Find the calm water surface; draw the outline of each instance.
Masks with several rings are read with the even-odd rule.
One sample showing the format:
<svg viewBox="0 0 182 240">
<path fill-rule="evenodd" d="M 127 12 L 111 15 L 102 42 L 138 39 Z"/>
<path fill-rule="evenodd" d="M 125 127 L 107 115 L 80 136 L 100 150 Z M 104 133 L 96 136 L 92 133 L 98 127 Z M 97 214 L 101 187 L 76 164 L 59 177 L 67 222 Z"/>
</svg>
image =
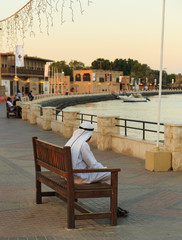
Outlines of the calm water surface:
<svg viewBox="0 0 182 240">
<path fill-rule="evenodd" d="M 148 121 L 157 122 L 158 114 L 158 96 L 149 97 L 151 101 L 146 102 L 130 103 L 124 102 L 121 100 L 116 100 L 93 103 L 84 104 L 66 108 L 66 110 L 77 111 L 81 113 L 91 114 L 105 116 L 117 116 L 122 118 Z M 182 124 L 182 95 L 176 94 L 178 95 L 163 95 L 161 98 L 161 114 L 160 118 L 162 123 L 175 123 Z M 138 131 L 134 130 L 129 130 L 128 134 L 138 138 L 138 135 L 142 135 Z M 148 133 L 146 137 L 150 140 L 156 140 L 154 134 Z M 135 123 L 134 125 L 141 128 L 141 125 Z M 163 134 L 161 134 L 161 141 L 163 138 Z M 121 128 L 121 135 L 122 133 L 123 130 Z M 163 131 L 162 127 L 160 131 Z M 151 125 L 150 128 L 151 130 Z"/>
</svg>

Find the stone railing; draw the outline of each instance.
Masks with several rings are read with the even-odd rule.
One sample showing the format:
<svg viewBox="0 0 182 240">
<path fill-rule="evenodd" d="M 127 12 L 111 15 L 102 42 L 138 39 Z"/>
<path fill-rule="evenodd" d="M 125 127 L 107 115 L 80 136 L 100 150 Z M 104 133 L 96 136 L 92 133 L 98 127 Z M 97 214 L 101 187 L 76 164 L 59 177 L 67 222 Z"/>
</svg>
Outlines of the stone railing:
<svg viewBox="0 0 182 240">
<path fill-rule="evenodd" d="M 57 93 L 51 93 L 53 94 L 49 93 L 51 94 L 44 94 L 38 95 L 34 95 L 34 100 L 32 101 L 33 102 L 29 101 L 29 97 L 28 96 L 24 97 L 23 98 L 22 102 L 39 103 L 43 101 L 44 101 L 56 98 L 61 98 L 65 97 L 65 96 L 65 94 Z M 69 93 L 71 94 L 67 95 L 66 96 L 67 97 L 79 96 L 84 95 L 82 96 L 88 95 L 93 96 L 91 95 L 109 94 L 107 93 L 90 93 L 86 92 L 84 93 Z"/>
<path fill-rule="evenodd" d="M 120 135 L 120 129 L 114 125 L 118 125 L 116 118 L 118 116 L 97 116 L 97 131 L 94 131 L 92 138 L 90 142 L 94 145 L 100 150 L 112 150 L 116 152 L 128 155 L 139 158 L 144 160 L 146 156 L 146 152 L 156 148 L 156 144 L 153 142 L 140 140 L 128 137 L 124 137 Z M 72 135 L 74 130 L 77 129 L 80 123 L 80 120 L 78 120 L 78 112 L 64 111 L 64 122 L 56 120 L 56 112 L 54 107 L 42 107 L 42 117 L 41 114 L 41 105 L 28 102 L 21 103 L 22 109 L 22 119 L 27 120 L 32 124 L 37 124 L 45 130 L 51 130 L 57 133 L 62 135 L 66 138 L 70 138 Z M 182 125 L 168 124 L 164 124 L 164 144 L 160 144 L 160 150 L 165 151 L 170 151 L 172 158 L 172 167 L 174 171 L 182 171 Z"/>
</svg>

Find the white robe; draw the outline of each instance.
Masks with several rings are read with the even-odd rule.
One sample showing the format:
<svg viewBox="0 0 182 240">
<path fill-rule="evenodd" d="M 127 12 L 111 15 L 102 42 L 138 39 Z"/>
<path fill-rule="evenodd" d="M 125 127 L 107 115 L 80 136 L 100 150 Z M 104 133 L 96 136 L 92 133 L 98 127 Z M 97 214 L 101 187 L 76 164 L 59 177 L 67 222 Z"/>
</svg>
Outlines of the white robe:
<svg viewBox="0 0 182 240">
<path fill-rule="evenodd" d="M 7 103 L 10 109 L 10 111 L 13 111 L 15 107 L 13 106 L 12 102 L 8 101 L 7 102 Z"/>
<path fill-rule="evenodd" d="M 72 137 L 66 144 L 66 146 L 70 146 L 71 147 L 72 161 L 73 169 L 82 169 L 101 168 L 105 168 L 101 163 L 97 162 L 97 161 L 94 156 L 90 149 L 90 147 L 86 141 L 90 138 L 93 132 L 94 131 L 88 131 L 83 129 L 79 129 L 74 132 Z M 101 182 L 110 183 L 110 173 L 108 172 L 104 172 L 102 173 L 81 173 L 75 174 L 75 183 L 87 183 L 87 184 L 95 182 Z M 79 126 L 92 129 L 93 127 L 90 123 L 86 122 L 84 122 Z"/>
</svg>

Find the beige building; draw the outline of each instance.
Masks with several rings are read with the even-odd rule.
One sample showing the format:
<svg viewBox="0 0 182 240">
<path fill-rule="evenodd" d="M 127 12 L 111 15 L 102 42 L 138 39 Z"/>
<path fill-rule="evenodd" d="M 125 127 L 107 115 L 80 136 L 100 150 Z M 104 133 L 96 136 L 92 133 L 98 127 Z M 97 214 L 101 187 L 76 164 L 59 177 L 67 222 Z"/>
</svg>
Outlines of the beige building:
<svg viewBox="0 0 182 240">
<path fill-rule="evenodd" d="M 24 67 L 17 67 L 16 69 L 17 74 L 17 78 L 15 78 L 15 55 L 12 53 L 0 53 L 0 85 L 5 87 L 5 92 L 6 96 L 15 94 L 15 92 L 18 88 L 21 92 L 27 94 L 31 89 L 33 94 L 38 94 L 43 93 L 44 89 L 44 84 L 49 80 L 44 78 L 44 70 L 46 62 L 51 62 L 51 60 L 39 58 L 37 57 L 32 57 L 25 55 L 24 58 Z"/>
<path fill-rule="evenodd" d="M 49 78 L 49 93 L 63 93 L 65 94 L 68 89 L 68 92 L 70 92 L 72 88 L 72 83 L 70 81 L 70 76 L 64 76 L 64 74 L 60 73 L 58 73 L 53 76 Z"/>
<path fill-rule="evenodd" d="M 127 83 L 129 86 L 129 82 L 128 78 L 123 78 L 123 73 L 122 71 L 118 71 L 102 70 L 88 69 L 90 70 L 74 70 L 73 73 L 73 86 L 72 91 L 81 93 L 86 92 L 119 92 L 121 89 L 126 88 Z"/>
</svg>

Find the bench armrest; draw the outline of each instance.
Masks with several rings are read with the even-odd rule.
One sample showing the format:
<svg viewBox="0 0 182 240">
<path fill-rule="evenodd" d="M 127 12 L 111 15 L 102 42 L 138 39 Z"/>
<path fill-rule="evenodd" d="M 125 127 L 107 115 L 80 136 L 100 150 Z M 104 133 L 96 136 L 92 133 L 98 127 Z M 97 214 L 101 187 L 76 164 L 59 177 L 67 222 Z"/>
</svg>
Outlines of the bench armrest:
<svg viewBox="0 0 182 240">
<path fill-rule="evenodd" d="M 93 169 L 75 169 L 74 168 L 73 173 L 85 173 L 100 172 L 119 172 L 120 170 L 120 168 L 101 168 L 97 169 L 95 168 Z"/>
</svg>

